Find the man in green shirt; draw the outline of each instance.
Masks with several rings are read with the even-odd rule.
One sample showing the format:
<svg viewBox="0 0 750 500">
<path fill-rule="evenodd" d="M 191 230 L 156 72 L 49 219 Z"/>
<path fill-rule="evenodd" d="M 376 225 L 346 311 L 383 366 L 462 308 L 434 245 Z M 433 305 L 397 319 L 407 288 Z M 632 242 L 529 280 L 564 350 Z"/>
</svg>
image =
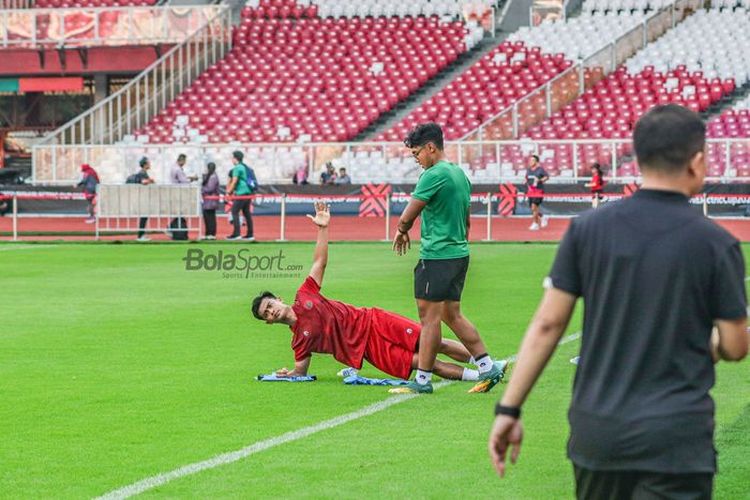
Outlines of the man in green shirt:
<svg viewBox="0 0 750 500">
<path fill-rule="evenodd" d="M 227 194 L 238 196 L 249 196 L 251 191 L 247 181 L 247 167 L 243 164 L 244 154 L 240 151 L 234 151 L 232 154 L 233 167 L 230 172 L 230 181 L 227 187 Z M 232 201 L 231 213 L 233 224 L 233 233 L 226 239 L 231 240 L 237 240 L 242 239 L 240 234 L 241 230 L 240 212 L 243 214 L 246 221 L 247 227 L 246 235 L 244 239 L 250 241 L 254 241 L 253 232 L 253 225 L 250 212 L 250 198 L 236 199 Z"/>
<path fill-rule="evenodd" d="M 414 271 L 414 289 L 421 325 L 417 376 L 408 385 L 392 389 L 396 393 L 432 393 L 431 374 L 441 340 L 441 321 L 446 323 L 470 352 L 479 371 L 479 381 L 469 392 L 487 392 L 503 378 L 506 362 L 493 363 L 475 326 L 461 314 L 460 300 L 469 263 L 468 232 L 470 224 L 470 181 L 461 169 L 445 159 L 443 135 L 441 127 L 433 122 L 414 127 L 404 142 L 424 171 L 418 181 L 408 205 L 401 216 L 393 246 L 398 255 L 404 255 L 410 246 L 409 231 L 417 217 L 422 213 L 420 259 Z"/>
</svg>

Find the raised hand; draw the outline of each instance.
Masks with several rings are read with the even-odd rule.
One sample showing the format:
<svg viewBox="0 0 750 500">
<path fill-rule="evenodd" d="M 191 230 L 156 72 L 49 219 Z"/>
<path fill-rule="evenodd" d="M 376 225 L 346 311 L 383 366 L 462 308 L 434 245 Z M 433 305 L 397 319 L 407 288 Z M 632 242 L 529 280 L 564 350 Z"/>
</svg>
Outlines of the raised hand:
<svg viewBox="0 0 750 500">
<path fill-rule="evenodd" d="M 314 202 L 315 216 L 309 215 L 308 213 L 307 217 L 311 219 L 317 226 L 322 228 L 328 226 L 330 219 L 330 206 L 323 202 Z"/>
</svg>

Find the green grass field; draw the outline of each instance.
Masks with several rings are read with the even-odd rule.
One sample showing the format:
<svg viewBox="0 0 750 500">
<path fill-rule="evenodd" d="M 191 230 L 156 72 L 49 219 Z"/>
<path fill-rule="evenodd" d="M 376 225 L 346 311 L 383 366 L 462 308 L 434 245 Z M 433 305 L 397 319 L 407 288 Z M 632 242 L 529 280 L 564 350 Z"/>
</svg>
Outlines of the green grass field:
<svg viewBox="0 0 750 500">
<path fill-rule="evenodd" d="M 253 381 L 255 375 L 293 364 L 289 330 L 281 325 L 268 326 L 250 318 L 248 303 L 253 294 L 268 288 L 291 300 L 302 277 L 240 278 L 223 276 L 221 271 L 186 271 L 182 260 L 188 248 L 235 253 L 241 245 L 202 245 L 25 244 L 0 246 L 0 498 L 83 498 L 101 495 L 131 483 L 357 410 L 390 397 L 383 387 L 345 387 L 335 374 L 342 366 L 327 356 L 314 357 L 310 371 L 320 379 L 310 384 L 266 384 Z M 148 497 L 257 498 L 572 498 L 572 470 L 564 455 L 568 430 L 566 414 L 575 367 L 568 361 L 579 349 L 579 341 L 561 345 L 525 407 L 526 438 L 519 462 L 502 481 L 494 475 L 485 449 L 494 404 L 504 388 L 500 386 L 489 394 L 467 394 L 468 383 L 455 383 L 438 389 L 434 395 L 411 399 L 374 414 L 253 455 L 233 463 L 171 481 L 143 494 Z M 541 283 L 554 257 L 554 245 L 476 244 L 463 301 L 465 314 L 476 323 L 495 358 L 513 355 L 541 295 Z M 390 252 L 389 244 L 333 244 L 323 291 L 327 296 L 359 305 L 374 305 L 415 317 L 411 272 L 418 252 L 401 259 Z M 717 440 L 721 469 L 716 481 L 716 499 L 749 498 L 750 448 L 750 379 L 747 364 L 720 364 L 714 396 L 717 401 Z M 284 252 L 284 264 L 309 268 L 312 244 L 259 244 L 248 247 L 256 255 Z M 581 305 L 568 332 L 581 330 Z M 371 366 L 363 374 L 379 375 Z"/>
</svg>

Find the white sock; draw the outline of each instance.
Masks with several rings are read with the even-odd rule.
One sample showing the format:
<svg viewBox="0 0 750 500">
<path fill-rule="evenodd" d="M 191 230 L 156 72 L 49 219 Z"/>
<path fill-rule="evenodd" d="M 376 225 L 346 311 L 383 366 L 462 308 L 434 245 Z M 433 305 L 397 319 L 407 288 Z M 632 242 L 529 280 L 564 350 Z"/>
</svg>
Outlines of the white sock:
<svg viewBox="0 0 750 500">
<path fill-rule="evenodd" d="M 421 385 L 425 385 L 431 381 L 432 373 L 431 371 L 425 371 L 418 369 L 417 372 L 415 379 L 416 383 Z"/>
<path fill-rule="evenodd" d="M 464 368 L 461 380 L 464 381 L 477 381 L 478 379 L 479 373 L 477 370 L 466 368 Z"/>
<path fill-rule="evenodd" d="M 471 364 L 472 364 L 476 365 L 476 361 L 474 357 L 472 356 L 470 356 L 468 363 Z"/>
<path fill-rule="evenodd" d="M 486 354 L 476 360 L 476 365 L 480 374 L 485 373 L 491 370 L 493 366 L 493 362 L 489 355 Z"/>
</svg>

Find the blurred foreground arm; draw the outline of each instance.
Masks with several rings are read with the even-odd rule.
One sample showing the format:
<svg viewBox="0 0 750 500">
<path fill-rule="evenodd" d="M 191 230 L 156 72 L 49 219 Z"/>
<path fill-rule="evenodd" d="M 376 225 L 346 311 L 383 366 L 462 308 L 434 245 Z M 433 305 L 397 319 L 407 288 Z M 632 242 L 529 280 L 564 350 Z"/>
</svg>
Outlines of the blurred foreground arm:
<svg viewBox="0 0 750 500">
<path fill-rule="evenodd" d="M 526 399 L 534 384 L 548 362 L 569 322 L 577 297 L 561 290 L 551 288 L 546 291 L 526 333 L 520 349 L 515 369 L 500 404 L 506 408 L 520 408 Z M 490 433 L 488 446 L 491 459 L 498 474 L 503 478 L 505 471 L 505 459 L 509 445 L 513 445 L 510 462 L 515 463 L 518 457 L 523 436 L 523 428 L 520 418 L 499 414 Z"/>
<path fill-rule="evenodd" d="M 715 320 L 715 327 L 712 332 L 711 341 L 711 350 L 713 359 L 716 364 L 719 360 L 732 361 L 739 361 L 747 357 L 750 340 L 750 334 L 747 329 L 747 317 L 733 320 Z"/>
</svg>

